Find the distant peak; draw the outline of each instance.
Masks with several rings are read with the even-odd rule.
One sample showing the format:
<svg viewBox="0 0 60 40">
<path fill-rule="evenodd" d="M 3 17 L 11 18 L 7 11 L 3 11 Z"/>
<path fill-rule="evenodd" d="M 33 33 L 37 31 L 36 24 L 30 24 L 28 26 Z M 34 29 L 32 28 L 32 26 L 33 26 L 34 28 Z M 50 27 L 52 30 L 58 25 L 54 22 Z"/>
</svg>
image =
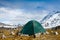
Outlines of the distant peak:
<svg viewBox="0 0 60 40">
<path fill-rule="evenodd" d="M 60 11 L 55 12 L 58 13 L 60 13 Z"/>
</svg>

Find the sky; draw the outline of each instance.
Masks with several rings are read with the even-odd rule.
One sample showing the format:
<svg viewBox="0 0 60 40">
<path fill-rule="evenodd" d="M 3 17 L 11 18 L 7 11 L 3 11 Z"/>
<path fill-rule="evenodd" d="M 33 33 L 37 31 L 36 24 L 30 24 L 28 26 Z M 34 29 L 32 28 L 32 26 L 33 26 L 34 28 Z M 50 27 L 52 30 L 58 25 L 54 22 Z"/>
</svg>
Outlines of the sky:
<svg viewBox="0 0 60 40">
<path fill-rule="evenodd" d="M 8 24 L 22 24 L 20 25 L 25 24 L 29 21 L 32 20 L 37 20 L 39 22 L 48 14 L 51 12 L 56 11 L 60 11 L 60 0 L 0 0 L 0 22 Z"/>
</svg>

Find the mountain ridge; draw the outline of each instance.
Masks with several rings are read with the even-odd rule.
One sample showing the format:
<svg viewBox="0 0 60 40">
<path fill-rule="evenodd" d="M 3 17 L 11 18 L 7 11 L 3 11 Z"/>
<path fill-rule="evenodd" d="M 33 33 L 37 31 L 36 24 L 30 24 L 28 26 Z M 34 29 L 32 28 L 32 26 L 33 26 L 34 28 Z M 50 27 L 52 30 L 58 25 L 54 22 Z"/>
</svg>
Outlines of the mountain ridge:
<svg viewBox="0 0 60 40">
<path fill-rule="evenodd" d="M 48 16 L 43 17 L 47 19 L 43 19 L 45 20 L 41 19 L 44 21 L 42 21 L 42 25 L 47 28 L 50 28 L 55 27 L 60 25 L 60 11 L 56 11 L 58 12 L 51 13 L 50 16 L 48 13 Z M 52 14 L 53 14 L 53 15 L 52 16 Z"/>
</svg>

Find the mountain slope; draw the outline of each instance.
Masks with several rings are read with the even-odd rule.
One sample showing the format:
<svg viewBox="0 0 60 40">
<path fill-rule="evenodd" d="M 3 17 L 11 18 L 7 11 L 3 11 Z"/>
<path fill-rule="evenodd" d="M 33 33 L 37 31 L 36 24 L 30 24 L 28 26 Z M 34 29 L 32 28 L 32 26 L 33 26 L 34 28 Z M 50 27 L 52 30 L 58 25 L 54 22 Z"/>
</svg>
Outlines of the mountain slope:
<svg viewBox="0 0 60 40">
<path fill-rule="evenodd" d="M 0 27 L 9 28 L 16 28 L 17 26 L 6 24 L 0 22 Z"/>
<path fill-rule="evenodd" d="M 45 17 L 44 16 L 44 20 L 42 20 L 42 25 L 46 28 L 50 28 L 55 27 L 60 25 L 60 12 L 58 10 L 57 12 L 49 14 Z"/>
</svg>

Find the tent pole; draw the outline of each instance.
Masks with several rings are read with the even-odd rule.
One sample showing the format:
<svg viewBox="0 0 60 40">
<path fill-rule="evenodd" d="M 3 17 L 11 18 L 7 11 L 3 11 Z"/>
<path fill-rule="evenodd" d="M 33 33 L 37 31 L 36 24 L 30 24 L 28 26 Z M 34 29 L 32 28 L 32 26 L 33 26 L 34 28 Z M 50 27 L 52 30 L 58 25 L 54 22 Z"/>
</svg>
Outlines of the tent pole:
<svg viewBox="0 0 60 40">
<path fill-rule="evenodd" d="M 34 33 L 33 37 L 36 38 L 36 35 Z"/>
</svg>

